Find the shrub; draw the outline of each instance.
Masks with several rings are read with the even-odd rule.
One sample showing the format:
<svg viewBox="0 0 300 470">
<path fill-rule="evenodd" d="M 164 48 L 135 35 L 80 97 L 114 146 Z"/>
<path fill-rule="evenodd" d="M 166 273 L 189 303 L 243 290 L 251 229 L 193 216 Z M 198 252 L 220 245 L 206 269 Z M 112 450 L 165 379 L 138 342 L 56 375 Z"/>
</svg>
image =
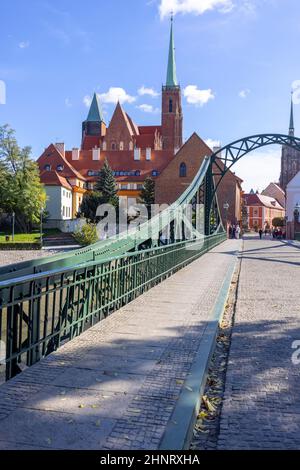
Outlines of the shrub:
<svg viewBox="0 0 300 470">
<path fill-rule="evenodd" d="M 81 245 L 83 246 L 87 246 L 97 242 L 98 240 L 97 232 L 95 224 L 85 224 L 83 227 L 74 233 L 74 237 L 77 242 Z"/>
</svg>

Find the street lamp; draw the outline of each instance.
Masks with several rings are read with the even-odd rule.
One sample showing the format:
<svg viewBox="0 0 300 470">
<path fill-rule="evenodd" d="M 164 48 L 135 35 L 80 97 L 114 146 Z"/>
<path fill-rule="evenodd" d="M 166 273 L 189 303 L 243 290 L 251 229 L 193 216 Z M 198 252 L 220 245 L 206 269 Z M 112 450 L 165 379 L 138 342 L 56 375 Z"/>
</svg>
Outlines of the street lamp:
<svg viewBox="0 0 300 470">
<path fill-rule="evenodd" d="M 40 239 L 41 249 L 43 245 L 43 209 L 44 211 L 43 207 L 41 207 L 40 212 Z"/>
<path fill-rule="evenodd" d="M 15 226 L 15 212 L 12 212 L 12 241 L 14 242 Z"/>
</svg>

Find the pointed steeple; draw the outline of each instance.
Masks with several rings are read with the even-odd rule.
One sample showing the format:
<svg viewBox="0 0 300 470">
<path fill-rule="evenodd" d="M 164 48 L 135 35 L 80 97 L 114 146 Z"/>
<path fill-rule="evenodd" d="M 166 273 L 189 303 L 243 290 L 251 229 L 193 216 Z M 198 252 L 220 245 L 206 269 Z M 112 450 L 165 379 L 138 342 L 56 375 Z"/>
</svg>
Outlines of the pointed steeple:
<svg viewBox="0 0 300 470">
<path fill-rule="evenodd" d="M 294 125 L 294 120 L 293 103 L 293 93 L 292 91 L 291 102 L 291 108 L 290 119 L 289 132 L 289 136 L 294 136 L 294 130 L 295 132 Z"/>
<path fill-rule="evenodd" d="M 97 94 L 95 93 L 94 93 L 87 118 L 87 120 L 85 121 L 92 122 L 102 122 L 104 121 L 102 113 L 102 110 L 98 100 Z"/>
<path fill-rule="evenodd" d="M 167 75 L 166 86 L 169 87 L 177 87 L 178 85 L 176 72 L 175 51 L 174 41 L 173 26 L 173 14 L 171 17 L 171 23 L 170 40 L 169 49 L 168 64 Z"/>
</svg>

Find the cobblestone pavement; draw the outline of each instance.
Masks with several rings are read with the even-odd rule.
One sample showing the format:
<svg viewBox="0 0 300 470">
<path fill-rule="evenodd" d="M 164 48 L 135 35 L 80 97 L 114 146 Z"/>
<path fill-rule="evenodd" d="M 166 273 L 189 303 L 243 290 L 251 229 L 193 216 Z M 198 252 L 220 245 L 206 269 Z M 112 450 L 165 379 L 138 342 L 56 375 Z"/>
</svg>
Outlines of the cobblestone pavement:
<svg viewBox="0 0 300 470">
<path fill-rule="evenodd" d="M 299 297 L 300 275 L 300 244 L 282 241 L 264 240 L 248 237 L 244 242 L 235 318 L 227 374 L 218 445 L 218 449 L 300 449 L 300 365 L 292 365 L 292 342 L 300 339 L 300 304 Z"/>
<path fill-rule="evenodd" d="M 212 316 L 214 305 L 226 275 L 236 261 L 236 252 L 241 246 L 241 241 L 231 240 L 224 243 L 95 326 L 45 359 L 0 387 L 0 449 L 157 449 L 172 414 L 201 343 L 202 336 Z"/>
<path fill-rule="evenodd" d="M 0 250 L 0 266 L 16 263 L 20 262 L 34 259 L 49 256 L 64 250 L 56 250 L 52 249 L 50 250 Z"/>
</svg>

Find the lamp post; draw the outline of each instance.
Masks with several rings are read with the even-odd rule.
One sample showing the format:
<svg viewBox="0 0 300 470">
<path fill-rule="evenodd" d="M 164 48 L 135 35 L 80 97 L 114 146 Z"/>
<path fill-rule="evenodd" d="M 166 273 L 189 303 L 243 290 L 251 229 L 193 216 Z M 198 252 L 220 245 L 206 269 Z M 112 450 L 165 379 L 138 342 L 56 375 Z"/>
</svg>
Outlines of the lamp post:
<svg viewBox="0 0 300 470">
<path fill-rule="evenodd" d="M 40 239 L 41 249 L 43 245 L 43 207 L 41 207 L 40 212 Z"/>
<path fill-rule="evenodd" d="M 230 207 L 228 203 L 226 203 L 228 202 L 224 203 L 223 207 L 225 211 L 225 215 L 226 229 L 227 236 L 228 234 L 228 213 L 229 207 Z"/>
<path fill-rule="evenodd" d="M 15 227 L 15 212 L 12 212 L 12 240 L 14 243 Z"/>
</svg>

